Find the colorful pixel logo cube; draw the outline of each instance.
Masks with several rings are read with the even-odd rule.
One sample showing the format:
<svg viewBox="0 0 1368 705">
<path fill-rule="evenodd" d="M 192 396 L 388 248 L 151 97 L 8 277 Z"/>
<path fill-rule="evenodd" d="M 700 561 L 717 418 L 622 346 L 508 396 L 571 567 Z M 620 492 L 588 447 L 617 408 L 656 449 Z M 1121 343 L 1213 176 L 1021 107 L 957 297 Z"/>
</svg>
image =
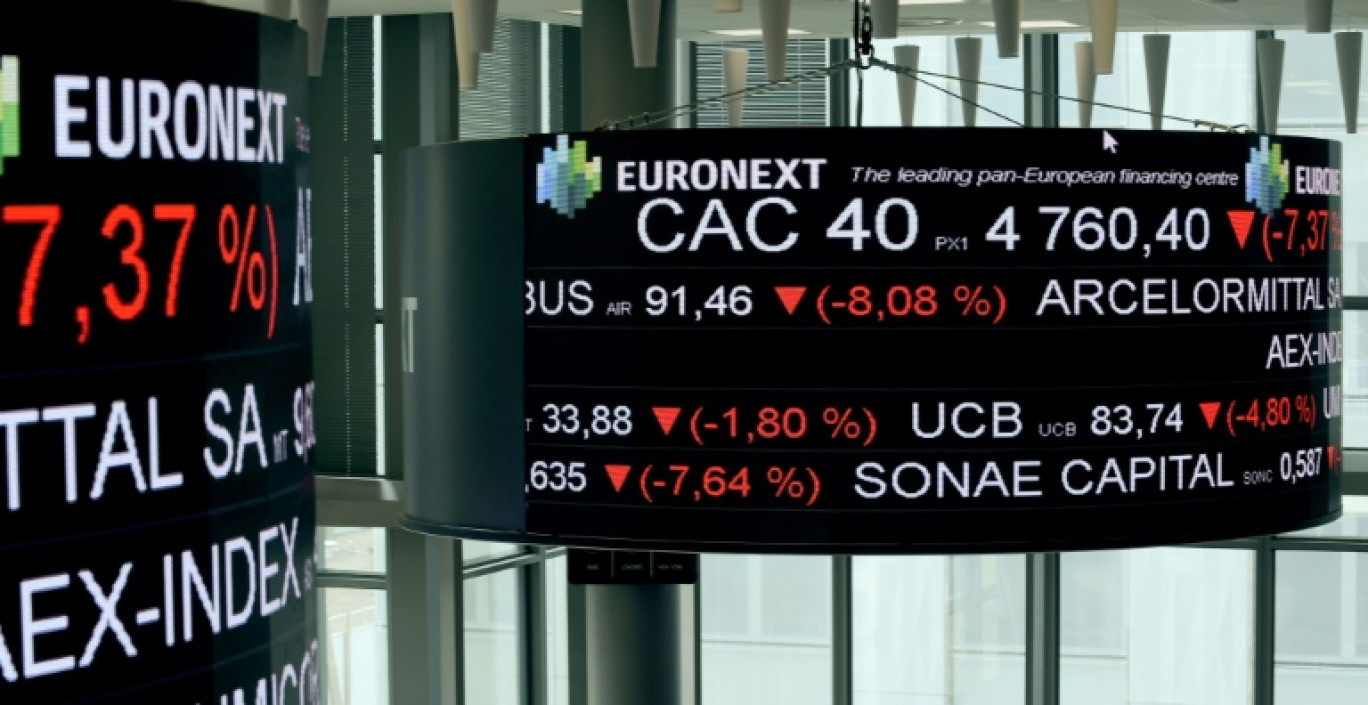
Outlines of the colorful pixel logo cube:
<svg viewBox="0 0 1368 705">
<path fill-rule="evenodd" d="M 1246 167 L 1246 201 L 1255 204 L 1259 211 L 1266 215 L 1272 215 L 1281 205 L 1290 188 L 1290 163 L 1282 158 L 1281 144 L 1271 144 L 1268 136 L 1261 136 L 1259 148 L 1250 147 L 1250 160 Z"/>
<path fill-rule="evenodd" d="M 4 161 L 8 158 L 18 157 L 20 153 L 19 73 L 19 59 L 14 56 L 0 56 L 0 176 L 4 175 Z"/>
<path fill-rule="evenodd" d="M 575 211 L 585 208 L 589 199 L 602 189 L 603 166 L 601 157 L 594 157 L 591 161 L 587 156 L 587 144 L 583 141 L 570 142 L 568 136 L 560 135 L 557 140 L 555 149 L 543 148 L 543 160 L 536 166 L 536 203 L 549 204 L 556 212 L 573 219 Z"/>
</svg>

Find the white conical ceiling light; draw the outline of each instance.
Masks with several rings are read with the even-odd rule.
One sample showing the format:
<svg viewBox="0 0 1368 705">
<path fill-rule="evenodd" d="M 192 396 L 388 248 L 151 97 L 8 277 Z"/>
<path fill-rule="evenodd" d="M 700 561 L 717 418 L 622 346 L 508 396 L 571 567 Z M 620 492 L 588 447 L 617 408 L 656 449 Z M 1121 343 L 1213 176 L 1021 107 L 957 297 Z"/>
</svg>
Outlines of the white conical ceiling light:
<svg viewBox="0 0 1368 705">
<path fill-rule="evenodd" d="M 474 48 L 474 43 L 470 28 L 468 0 L 452 0 L 453 9 L 452 14 L 453 21 L 454 41 L 460 89 L 474 89 L 478 87 L 478 73 L 479 53 Z"/>
<path fill-rule="evenodd" d="M 914 122 L 917 80 L 911 76 L 899 74 L 897 80 L 901 122 L 902 126 L 907 127 L 913 126 Z M 894 46 L 894 64 L 906 68 L 914 72 L 918 70 L 919 62 L 919 45 L 908 45 Z"/>
<path fill-rule="evenodd" d="M 1171 36 L 1166 34 L 1145 34 L 1143 38 L 1143 47 L 1146 67 L 1148 91 L 1150 104 L 1151 128 L 1156 131 L 1162 129 L 1171 40 Z"/>
<path fill-rule="evenodd" d="M 1357 132 L 1363 38 L 1363 32 L 1340 32 L 1335 35 L 1336 53 L 1342 94 L 1345 110 L 1346 132 L 1353 134 Z"/>
<path fill-rule="evenodd" d="M 1011 58 L 1020 56 L 1020 42 L 1022 11 L 1024 0 L 993 0 L 993 8 L 994 22 L 998 46 L 999 58 Z"/>
<path fill-rule="evenodd" d="M 765 57 L 767 78 L 771 81 L 783 79 L 786 69 L 786 52 L 790 13 L 790 0 L 759 0 L 761 26 Z"/>
<path fill-rule="evenodd" d="M 728 48 L 723 50 L 724 76 L 724 93 L 731 94 L 743 90 L 746 86 L 746 78 L 749 53 L 747 49 L 741 48 Z M 741 123 L 743 104 L 743 96 L 737 96 L 727 103 L 729 127 L 738 127 Z"/>
<path fill-rule="evenodd" d="M 870 13 L 872 28 L 872 38 L 881 39 L 896 38 L 898 33 L 898 16 L 899 4 L 898 0 L 870 0 Z"/>
<path fill-rule="evenodd" d="M 1306 33 L 1329 33 L 1331 29 L 1331 22 L 1333 11 L 1333 0 L 1305 0 Z"/>
<path fill-rule="evenodd" d="M 1091 42 L 1079 41 L 1074 45 L 1077 89 L 1079 124 L 1082 128 L 1091 128 L 1093 109 L 1093 101 L 1095 97 L 1096 75 L 1094 68 L 1094 50 Z"/>
<path fill-rule="evenodd" d="M 459 88 L 472 90 L 478 88 L 479 60 L 480 56 L 478 52 L 471 51 L 457 56 Z"/>
<path fill-rule="evenodd" d="M 263 0 L 263 13 L 272 17 L 283 20 L 290 20 L 291 4 L 290 0 Z"/>
<path fill-rule="evenodd" d="M 1278 117 L 1282 84 L 1283 61 L 1285 53 L 1285 40 L 1271 39 L 1258 39 L 1256 48 L 1259 72 L 1259 78 L 1266 131 L 1270 134 L 1276 134 L 1278 130 Z"/>
<path fill-rule="evenodd" d="M 1113 67 L 1118 16 L 1118 0 L 1089 0 L 1089 18 L 1091 27 L 1095 72 L 1099 75 L 1109 75 L 1113 73 Z"/>
<path fill-rule="evenodd" d="M 494 49 L 495 26 L 497 15 L 497 0 L 467 0 L 467 7 L 472 45 L 472 50 L 481 53 L 492 53 Z"/>
<path fill-rule="evenodd" d="M 634 63 L 635 68 L 652 68 L 656 66 L 659 46 L 660 20 L 662 5 L 661 0 L 628 0 L 628 11 Z"/>
<path fill-rule="evenodd" d="M 967 128 L 976 126 L 978 92 L 982 47 L 982 40 L 978 37 L 957 37 L 955 43 L 960 84 L 960 93 L 964 124 Z"/>
<path fill-rule="evenodd" d="M 308 72 L 311 77 L 321 76 L 323 68 L 325 48 L 326 32 L 328 17 L 328 0 L 299 0 L 299 24 L 308 32 Z"/>
</svg>

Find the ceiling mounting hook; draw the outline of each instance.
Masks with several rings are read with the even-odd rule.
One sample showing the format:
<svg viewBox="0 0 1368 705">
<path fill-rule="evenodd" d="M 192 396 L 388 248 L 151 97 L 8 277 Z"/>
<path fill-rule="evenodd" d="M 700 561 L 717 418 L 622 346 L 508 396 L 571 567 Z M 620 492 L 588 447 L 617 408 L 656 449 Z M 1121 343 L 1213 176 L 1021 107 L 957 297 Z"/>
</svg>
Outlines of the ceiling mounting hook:
<svg viewBox="0 0 1368 705">
<path fill-rule="evenodd" d="M 871 10 L 868 0 L 855 0 L 857 22 L 854 28 L 854 38 L 856 53 L 859 58 L 858 69 L 868 69 L 871 65 L 870 60 L 874 55 L 872 16 Z"/>
</svg>

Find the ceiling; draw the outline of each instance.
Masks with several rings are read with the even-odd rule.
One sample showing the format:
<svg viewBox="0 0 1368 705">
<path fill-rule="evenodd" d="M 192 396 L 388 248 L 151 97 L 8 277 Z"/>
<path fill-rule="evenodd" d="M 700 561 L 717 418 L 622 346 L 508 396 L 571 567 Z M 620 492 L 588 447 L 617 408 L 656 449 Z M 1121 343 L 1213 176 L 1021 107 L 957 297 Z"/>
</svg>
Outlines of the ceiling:
<svg viewBox="0 0 1368 705">
<path fill-rule="evenodd" d="M 1250 30 L 1261 29 L 1304 30 L 1303 0 L 1120 0 L 1120 31 Z M 901 36 L 936 34 L 990 34 L 994 29 L 981 23 L 992 20 L 992 0 L 904 0 L 899 13 L 901 26 L 923 19 L 947 21 L 953 24 L 927 27 L 902 27 Z M 695 41 L 720 41 L 726 39 L 709 31 L 731 29 L 755 29 L 759 27 L 758 0 L 744 0 L 741 12 L 724 13 L 713 10 L 713 0 L 676 0 L 678 37 Z M 818 36 L 848 36 L 852 15 L 851 0 L 792 0 L 790 27 Z M 451 0 L 330 0 L 331 16 L 451 12 Z M 499 16 L 558 24 L 579 25 L 580 17 L 562 11 L 579 9 L 579 0 L 499 0 Z M 1088 31 L 1087 0 L 1025 0 L 1023 19 L 1028 22 L 1048 20 L 1070 22 L 1080 28 L 1028 29 L 1023 31 Z M 1368 22 L 1368 0 L 1335 0 L 1335 29 L 1362 29 Z M 259 11 L 262 0 L 208 0 L 212 4 Z"/>
</svg>

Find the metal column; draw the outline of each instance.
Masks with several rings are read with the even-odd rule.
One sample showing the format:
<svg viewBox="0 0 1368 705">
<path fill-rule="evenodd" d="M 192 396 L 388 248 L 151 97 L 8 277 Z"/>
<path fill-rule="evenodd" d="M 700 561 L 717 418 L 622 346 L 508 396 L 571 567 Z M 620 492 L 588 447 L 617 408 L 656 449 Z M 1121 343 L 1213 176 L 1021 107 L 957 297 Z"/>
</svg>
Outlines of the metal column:
<svg viewBox="0 0 1368 705">
<path fill-rule="evenodd" d="M 831 558 L 832 586 L 832 705 L 851 705 L 854 701 L 853 622 L 853 599 L 852 590 L 853 560 L 850 555 L 836 555 Z"/>
<path fill-rule="evenodd" d="M 675 585 L 585 585 L 587 634 L 588 701 L 596 705 L 684 705 L 685 682 L 681 620 L 683 587 Z"/>
<path fill-rule="evenodd" d="M 1024 78 L 1025 122 L 1028 127 L 1059 127 L 1058 34 L 1034 34 L 1023 37 L 1025 59 L 1023 63 Z"/>
<path fill-rule="evenodd" d="M 685 673 L 683 614 L 684 586 L 667 584 L 592 584 L 584 586 L 587 700 L 595 705 L 683 705 L 686 688 L 691 692 L 694 673 Z M 582 129 L 592 129 L 604 122 L 671 108 L 677 104 L 676 84 L 675 0 L 661 0 L 659 37 L 655 67 L 639 68 L 634 67 L 628 5 L 620 0 L 584 0 L 580 48 Z"/>
<path fill-rule="evenodd" d="M 409 147 L 455 139 L 458 121 L 456 76 L 450 14 L 385 16 L 381 25 L 381 108 L 383 112 L 381 170 L 383 177 L 383 233 L 377 234 L 384 246 L 384 319 L 397 322 L 401 319 L 401 264 L 405 215 L 403 153 Z M 389 612 L 390 702 L 420 705 L 458 705 L 464 701 L 463 636 L 461 628 L 463 596 L 461 545 L 457 540 L 428 537 L 391 527 L 387 545 L 390 567 Z M 389 433 L 384 448 L 387 471 L 393 477 L 404 467 L 402 433 L 403 423 L 401 326 L 396 323 L 384 327 L 385 391 L 384 412 Z M 340 62 L 331 65 L 340 70 Z"/>
<path fill-rule="evenodd" d="M 1027 554 L 1027 615 L 1026 684 L 1028 705 L 1057 705 L 1060 701 L 1060 554 L 1056 553 Z"/>
</svg>

